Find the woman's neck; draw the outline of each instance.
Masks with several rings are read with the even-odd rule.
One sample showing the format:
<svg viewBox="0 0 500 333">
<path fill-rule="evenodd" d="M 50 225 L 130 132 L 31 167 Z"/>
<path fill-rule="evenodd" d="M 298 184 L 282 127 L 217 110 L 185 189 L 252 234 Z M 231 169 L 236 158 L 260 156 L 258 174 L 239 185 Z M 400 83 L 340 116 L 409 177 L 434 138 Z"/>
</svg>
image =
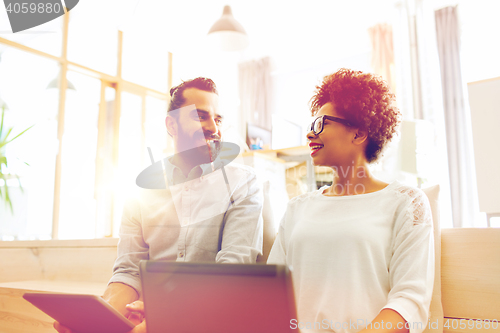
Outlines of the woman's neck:
<svg viewBox="0 0 500 333">
<path fill-rule="evenodd" d="M 351 161 L 351 164 L 347 164 L 332 167 L 334 174 L 332 186 L 327 189 L 323 194 L 330 196 L 339 196 L 358 195 L 378 191 L 386 187 L 388 184 L 377 179 L 371 174 L 368 163 L 365 158 Z"/>
</svg>

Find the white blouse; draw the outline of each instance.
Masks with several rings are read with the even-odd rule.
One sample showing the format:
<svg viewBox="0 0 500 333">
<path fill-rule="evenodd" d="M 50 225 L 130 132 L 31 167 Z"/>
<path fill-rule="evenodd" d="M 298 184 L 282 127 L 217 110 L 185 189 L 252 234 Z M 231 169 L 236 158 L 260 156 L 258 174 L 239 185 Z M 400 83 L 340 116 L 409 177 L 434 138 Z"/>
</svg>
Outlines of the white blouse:
<svg viewBox="0 0 500 333">
<path fill-rule="evenodd" d="M 428 199 L 421 190 L 403 185 L 396 181 L 380 191 L 352 196 L 326 196 L 322 194 L 325 188 L 296 197 L 290 201 L 280 225 L 279 232 L 268 259 L 268 264 L 287 264 L 291 270 L 297 307 L 298 319 L 291 322 L 291 328 L 299 328 L 303 332 L 323 332 L 334 331 L 338 333 L 357 332 L 369 325 L 383 308 L 395 309 L 407 322 L 411 333 L 421 333 L 427 325 L 434 278 L 434 250 L 432 220 Z"/>
</svg>

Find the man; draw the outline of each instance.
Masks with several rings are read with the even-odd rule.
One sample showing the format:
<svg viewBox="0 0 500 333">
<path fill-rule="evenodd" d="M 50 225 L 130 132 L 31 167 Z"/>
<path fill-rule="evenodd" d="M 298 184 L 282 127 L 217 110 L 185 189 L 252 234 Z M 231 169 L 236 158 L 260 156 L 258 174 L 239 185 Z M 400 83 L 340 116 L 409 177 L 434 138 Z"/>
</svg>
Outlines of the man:
<svg viewBox="0 0 500 333">
<path fill-rule="evenodd" d="M 175 155 L 152 165 L 145 177 L 138 176 L 138 184 L 149 189 L 142 192 L 139 197 L 127 203 L 124 208 L 118 246 L 118 257 L 113 268 L 113 275 L 103 296 L 111 305 L 138 325 L 132 332 L 145 332 L 145 324 L 142 320 L 143 313 L 142 302 L 135 302 L 141 298 L 141 289 L 138 265 L 141 260 L 210 261 L 221 263 L 255 263 L 257 255 L 262 251 L 262 196 L 254 173 L 250 168 L 233 163 L 229 164 L 218 158 L 221 147 L 220 127 L 222 118 L 218 111 L 218 95 L 214 82 L 205 78 L 196 78 L 171 89 L 171 98 L 166 123 L 167 131 L 173 138 Z M 56 322 L 53 326 L 60 332 L 71 332 Z"/>
</svg>

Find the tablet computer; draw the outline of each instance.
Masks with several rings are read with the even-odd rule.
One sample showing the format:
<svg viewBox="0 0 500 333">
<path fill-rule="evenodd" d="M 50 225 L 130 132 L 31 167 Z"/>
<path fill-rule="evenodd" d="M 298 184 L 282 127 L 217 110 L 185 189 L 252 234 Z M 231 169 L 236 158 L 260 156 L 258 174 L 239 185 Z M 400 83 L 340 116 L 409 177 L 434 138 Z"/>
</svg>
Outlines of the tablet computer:
<svg viewBox="0 0 500 333">
<path fill-rule="evenodd" d="M 100 297 L 93 295 L 50 293 L 25 293 L 22 297 L 63 325 L 79 333 L 121 333 L 128 332 L 136 326 Z"/>
</svg>

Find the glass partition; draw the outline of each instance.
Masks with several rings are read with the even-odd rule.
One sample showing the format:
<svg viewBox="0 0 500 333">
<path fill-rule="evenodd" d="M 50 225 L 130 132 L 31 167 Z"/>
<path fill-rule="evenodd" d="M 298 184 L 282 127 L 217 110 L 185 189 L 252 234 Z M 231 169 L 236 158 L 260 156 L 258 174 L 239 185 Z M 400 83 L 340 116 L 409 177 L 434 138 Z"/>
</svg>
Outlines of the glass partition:
<svg viewBox="0 0 500 333">
<path fill-rule="evenodd" d="M 113 188 L 114 192 L 113 233 L 117 236 L 122 214 L 123 206 L 126 200 L 134 195 L 138 189 L 135 182 L 137 176 L 142 170 L 145 165 L 143 151 L 144 148 L 142 136 L 142 97 L 124 91 L 121 95 L 121 107 L 119 137 L 119 155 L 118 164 L 113 176 L 114 180 Z"/>
<path fill-rule="evenodd" d="M 111 12 L 110 5 L 115 7 L 116 3 L 112 2 L 96 0 L 85 0 L 78 3 L 78 8 L 70 12 L 70 17 L 68 37 L 68 60 L 110 75 L 116 75 L 117 71 L 118 35 L 118 28 L 106 15 Z"/>
<path fill-rule="evenodd" d="M 153 97 L 147 96 L 146 101 L 146 111 L 145 134 L 145 146 L 151 148 L 155 162 L 173 152 L 173 145 L 171 137 L 168 134 L 166 129 L 165 120 L 167 113 L 167 104 L 165 100 L 161 100 Z M 145 153 L 145 157 L 146 162 L 150 162 L 150 158 L 146 149 Z"/>
<path fill-rule="evenodd" d="M 28 30 L 16 33 L 12 33 L 10 23 L 6 11 L 0 10 L 0 37 L 13 41 L 18 43 L 55 56 L 61 56 L 62 46 L 62 40 L 63 18 L 62 16 L 39 26 L 34 27 Z M 1 51 L 1 43 L 0 45 L 0 53 Z"/>
<path fill-rule="evenodd" d="M 24 32 L 11 33 L 6 13 L 0 11 L 0 106 L 6 103 L 5 127 L 13 127 L 12 137 L 33 124 L 27 132 L 0 150 L 0 158 L 7 156 L 8 166 L 0 170 L 8 178 L 6 182 L 0 179 L 2 191 L 8 186 L 10 200 L 0 199 L 0 240 L 66 239 L 112 237 L 117 236 L 124 202 L 137 188 L 135 181 L 137 174 L 150 163 L 146 143 L 153 142 L 159 158 L 167 149 L 168 142 L 164 122 L 169 91 L 171 55 L 167 52 L 165 43 L 148 35 L 137 33 L 124 34 L 117 29 L 126 17 L 120 10 L 126 7 L 117 0 L 104 1 L 86 0 L 78 3 L 78 7 L 66 15 Z M 11 213 L 9 202 L 14 206 Z M 68 85 L 61 91 L 65 81 Z"/>
<path fill-rule="evenodd" d="M 122 75 L 125 80 L 131 81 L 156 90 L 162 92 L 168 92 L 168 52 L 166 43 L 161 40 L 161 35 L 156 35 L 141 30 L 129 29 L 123 33 L 123 64 Z"/>
<path fill-rule="evenodd" d="M 57 139 L 58 89 L 46 89 L 49 84 L 60 71 L 57 62 L 12 48 L 6 48 L 2 55 L 0 62 L 0 96 L 9 108 L 5 111 L 4 128 L 13 128 L 11 138 L 31 126 L 33 127 L 10 143 L 3 147 L 8 163 L 8 167 L 1 170 L 9 178 L 7 182 L 10 198 L 13 205 L 13 215 L 5 202 L 0 201 L 0 235 L 3 240 L 49 239 L 51 235 L 55 166 L 58 143 Z M 13 175 L 19 175 L 19 183 L 17 180 Z"/>
<path fill-rule="evenodd" d="M 66 100 L 62 156 L 60 205 L 59 212 L 59 237 L 63 239 L 92 238 L 96 237 L 96 203 L 94 195 L 96 156 L 98 129 L 98 120 L 101 84 L 99 80 L 74 72 L 68 72 L 68 80 L 77 90 L 67 89 Z"/>
</svg>

